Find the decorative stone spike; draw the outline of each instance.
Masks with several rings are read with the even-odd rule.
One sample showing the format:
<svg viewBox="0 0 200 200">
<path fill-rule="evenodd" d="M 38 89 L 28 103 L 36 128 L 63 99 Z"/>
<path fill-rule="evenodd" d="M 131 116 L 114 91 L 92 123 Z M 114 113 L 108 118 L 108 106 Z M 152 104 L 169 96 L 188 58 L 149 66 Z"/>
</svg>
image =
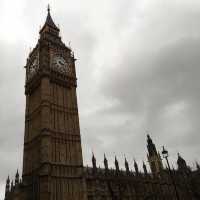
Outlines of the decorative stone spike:
<svg viewBox="0 0 200 200">
<path fill-rule="evenodd" d="M 134 159 L 134 166 L 136 175 L 139 175 L 138 165 L 136 161 Z"/>
<path fill-rule="evenodd" d="M 108 171 L 109 167 L 108 169 L 108 163 L 105 153 L 104 155 L 104 166 L 106 171 Z"/>
<path fill-rule="evenodd" d="M 115 164 L 116 172 L 119 173 L 120 169 L 119 168 L 119 164 L 117 159 L 115 155 Z"/>
<path fill-rule="evenodd" d="M 143 166 L 144 174 L 147 175 L 148 174 L 146 165 L 143 160 Z"/>
<path fill-rule="evenodd" d="M 14 188 L 14 184 L 12 180 L 11 185 L 11 190 L 12 192 Z"/>
<path fill-rule="evenodd" d="M 92 153 L 92 161 L 93 169 L 93 173 L 96 173 L 97 172 L 96 159 L 94 155 L 94 153 Z"/>
<path fill-rule="evenodd" d="M 6 185 L 10 185 L 10 180 L 9 175 L 6 182 Z"/>
<path fill-rule="evenodd" d="M 125 156 L 125 163 L 126 173 L 129 174 L 130 173 L 128 161 L 127 160 Z"/>
<path fill-rule="evenodd" d="M 18 169 L 15 176 L 15 185 L 18 185 L 19 183 L 19 174 Z"/>
<path fill-rule="evenodd" d="M 196 166 L 197 170 L 200 170 L 200 166 L 198 162 L 196 162 Z"/>
<path fill-rule="evenodd" d="M 6 184 L 5 195 L 7 198 L 7 196 L 10 191 L 10 180 L 9 175 L 6 181 Z"/>
</svg>

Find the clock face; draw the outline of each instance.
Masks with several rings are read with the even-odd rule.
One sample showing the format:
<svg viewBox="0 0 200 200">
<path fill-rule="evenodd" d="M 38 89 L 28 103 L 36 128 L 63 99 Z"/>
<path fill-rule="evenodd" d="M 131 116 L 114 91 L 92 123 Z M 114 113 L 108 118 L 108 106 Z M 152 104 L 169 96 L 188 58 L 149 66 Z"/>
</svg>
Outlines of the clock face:
<svg viewBox="0 0 200 200">
<path fill-rule="evenodd" d="M 35 74 L 37 71 L 39 67 L 39 61 L 38 56 L 34 58 L 32 62 L 29 66 L 28 71 L 28 79 L 32 78 Z"/>
<path fill-rule="evenodd" d="M 57 55 L 53 57 L 52 66 L 51 66 L 53 70 L 57 71 L 64 74 L 71 74 L 71 69 L 69 63 L 67 63 L 65 59 L 61 56 L 57 56 Z"/>
</svg>

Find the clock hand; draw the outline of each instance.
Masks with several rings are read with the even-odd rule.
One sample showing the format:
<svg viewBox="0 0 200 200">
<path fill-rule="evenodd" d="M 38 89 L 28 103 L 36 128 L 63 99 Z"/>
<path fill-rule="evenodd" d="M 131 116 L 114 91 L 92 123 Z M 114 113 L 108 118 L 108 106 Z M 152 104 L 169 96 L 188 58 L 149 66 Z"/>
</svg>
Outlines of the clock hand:
<svg viewBox="0 0 200 200">
<path fill-rule="evenodd" d="M 60 61 L 59 60 L 59 64 L 64 65 L 64 62 Z"/>
</svg>

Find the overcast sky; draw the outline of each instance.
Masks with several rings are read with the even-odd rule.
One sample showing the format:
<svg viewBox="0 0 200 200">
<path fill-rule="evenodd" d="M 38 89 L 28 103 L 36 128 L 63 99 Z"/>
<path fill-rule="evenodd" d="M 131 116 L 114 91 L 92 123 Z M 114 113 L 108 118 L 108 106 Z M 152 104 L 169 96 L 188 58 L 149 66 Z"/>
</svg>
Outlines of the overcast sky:
<svg viewBox="0 0 200 200">
<path fill-rule="evenodd" d="M 50 3 L 52 16 L 55 22 L 61 28 L 61 35 L 66 45 L 70 42 L 77 58 L 78 94 L 79 111 L 83 149 L 84 163 L 90 165 L 91 151 L 95 153 L 98 165 L 102 165 L 104 151 L 109 159 L 109 164 L 113 165 L 115 154 L 120 162 L 120 167 L 123 167 L 125 153 L 132 169 L 134 157 L 141 164 L 142 160 L 146 160 L 146 133 L 150 133 L 159 151 L 164 143 L 170 154 L 170 161 L 175 162 L 177 151 L 192 165 L 195 161 L 199 161 L 200 149 L 199 143 L 200 139 L 200 78 L 200 0 L 194 0 L 103 0 L 75 0 L 71 1 L 67 0 L 52 1 L 44 0 L 0 0 L 0 108 L 0 200 L 4 195 L 4 183 L 8 174 L 13 177 L 17 167 L 21 173 L 22 163 L 25 101 L 24 91 L 25 64 L 28 54 L 37 42 L 39 29 L 44 23 L 47 14 L 46 9 L 48 3 Z"/>
</svg>

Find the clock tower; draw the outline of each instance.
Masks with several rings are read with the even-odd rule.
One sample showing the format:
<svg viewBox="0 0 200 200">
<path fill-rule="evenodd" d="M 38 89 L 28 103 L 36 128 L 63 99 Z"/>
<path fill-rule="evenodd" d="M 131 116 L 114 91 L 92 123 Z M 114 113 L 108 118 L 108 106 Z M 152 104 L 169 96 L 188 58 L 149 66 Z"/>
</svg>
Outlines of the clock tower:
<svg viewBox="0 0 200 200">
<path fill-rule="evenodd" d="M 23 172 L 22 176 L 25 193 L 24 194 L 28 199 L 41 200 L 86 200 L 85 183 L 83 176 L 83 165 L 80 133 L 77 100 L 76 91 L 77 83 L 75 67 L 75 59 L 71 49 L 66 46 L 62 41 L 59 35 L 59 29 L 54 23 L 50 14 L 50 8 L 48 8 L 48 12 L 45 24 L 40 31 L 40 36 L 37 45 L 29 55 L 26 66 L 26 78 L 25 89 L 26 101 L 25 124 L 24 149 L 23 166 Z"/>
</svg>

